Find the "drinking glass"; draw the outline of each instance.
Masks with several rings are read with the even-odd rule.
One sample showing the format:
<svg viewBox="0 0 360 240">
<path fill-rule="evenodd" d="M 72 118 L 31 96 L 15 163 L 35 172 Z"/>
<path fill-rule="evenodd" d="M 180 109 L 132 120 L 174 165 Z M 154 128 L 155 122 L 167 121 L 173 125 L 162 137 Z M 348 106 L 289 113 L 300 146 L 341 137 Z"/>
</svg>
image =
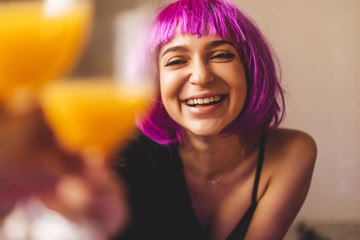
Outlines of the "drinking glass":
<svg viewBox="0 0 360 240">
<path fill-rule="evenodd" d="M 94 3 L 90 0 L 0 0 L 0 103 L 5 105 L 12 102 L 20 93 L 31 92 L 39 97 L 45 118 L 52 129 L 59 143 L 66 150 L 72 152 L 80 152 L 93 159 L 97 156 L 107 156 L 134 128 L 135 119 L 148 108 L 151 97 L 151 90 L 142 77 L 117 76 L 85 77 L 81 79 L 74 79 L 65 74 L 70 72 L 77 62 L 86 45 L 91 27 Z"/>
<path fill-rule="evenodd" d="M 92 1 L 88 0 L 0 0 L 0 103 L 5 104 L 23 90 L 29 90 L 35 92 L 42 88 L 45 83 L 68 72 L 75 63 L 81 52 L 85 44 L 91 21 L 93 6 Z"/>
<path fill-rule="evenodd" d="M 130 136 L 135 128 L 135 121 L 140 119 L 144 115 L 151 104 L 151 92 L 149 87 L 145 84 L 130 84 L 117 81 L 110 77 L 96 78 L 70 79 L 63 79 L 49 84 L 44 88 L 42 100 L 42 104 L 46 118 L 53 128 L 59 143 L 69 152 L 76 153 L 80 153 L 86 161 L 103 164 L 107 157 L 111 154 L 119 147 L 123 140 Z"/>
<path fill-rule="evenodd" d="M 82 154 L 85 160 L 96 163 L 102 163 L 131 135 L 135 129 L 135 122 L 140 121 L 145 116 L 153 101 L 153 85 L 145 75 L 145 46 L 139 40 L 144 39 L 142 24 L 145 20 L 141 18 L 139 11 L 134 12 L 115 17 L 113 23 L 106 26 L 113 34 L 109 34 L 113 44 L 111 48 L 115 53 L 111 61 L 114 67 L 113 72 L 93 76 L 89 74 L 84 77 L 71 77 L 61 78 L 46 85 L 42 95 L 42 104 L 47 121 L 52 126 L 59 143 L 68 151 Z M 93 37 L 98 32 L 93 32 Z"/>
</svg>

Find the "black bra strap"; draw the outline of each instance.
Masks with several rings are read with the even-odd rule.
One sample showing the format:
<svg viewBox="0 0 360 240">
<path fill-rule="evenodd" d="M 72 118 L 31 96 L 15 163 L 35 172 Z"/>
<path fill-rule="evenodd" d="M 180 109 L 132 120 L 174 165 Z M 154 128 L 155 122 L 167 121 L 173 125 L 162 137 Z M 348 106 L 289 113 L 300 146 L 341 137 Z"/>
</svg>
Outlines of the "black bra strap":
<svg viewBox="0 0 360 240">
<path fill-rule="evenodd" d="M 257 198 L 258 186 L 261 172 L 264 158 L 265 147 L 266 139 L 266 133 L 265 133 L 261 135 L 260 140 L 260 144 L 258 158 L 256 173 L 253 189 L 252 198 L 252 204 L 257 204 Z"/>
</svg>

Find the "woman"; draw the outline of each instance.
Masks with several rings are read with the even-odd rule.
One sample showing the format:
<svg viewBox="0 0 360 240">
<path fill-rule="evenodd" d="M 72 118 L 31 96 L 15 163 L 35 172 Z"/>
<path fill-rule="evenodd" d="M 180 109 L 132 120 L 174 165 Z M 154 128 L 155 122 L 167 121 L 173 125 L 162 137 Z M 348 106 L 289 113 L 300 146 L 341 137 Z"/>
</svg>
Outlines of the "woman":
<svg viewBox="0 0 360 240">
<path fill-rule="evenodd" d="M 149 117 L 140 124 L 141 134 L 124 148 L 116 164 L 116 170 L 123 176 L 128 187 L 132 216 L 127 232 L 122 235 L 123 239 L 281 239 L 284 235 L 302 205 L 309 187 L 316 156 L 316 147 L 312 138 L 303 132 L 278 128 L 283 116 L 283 96 L 270 48 L 257 27 L 228 0 L 180 0 L 169 5 L 158 14 L 152 27 L 151 50 L 155 66 L 153 74 L 159 83 L 158 99 Z"/>
</svg>

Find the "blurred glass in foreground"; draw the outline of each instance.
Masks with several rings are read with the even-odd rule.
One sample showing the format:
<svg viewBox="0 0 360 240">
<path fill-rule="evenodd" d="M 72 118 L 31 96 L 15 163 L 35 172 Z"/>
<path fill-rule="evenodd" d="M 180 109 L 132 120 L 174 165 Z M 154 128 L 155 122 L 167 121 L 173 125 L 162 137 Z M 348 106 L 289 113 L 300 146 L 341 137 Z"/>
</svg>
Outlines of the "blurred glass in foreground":
<svg viewBox="0 0 360 240">
<path fill-rule="evenodd" d="M 120 82 L 110 78 L 88 78 L 84 79 L 66 79 L 48 84 L 45 88 L 43 93 L 42 104 L 46 118 L 52 127 L 59 142 L 67 151 L 81 154 L 88 161 L 103 164 L 107 157 L 114 152 L 122 141 L 131 134 L 135 127 L 135 120 L 150 106 L 151 98 L 151 92 L 146 84 L 129 84 Z"/>
<path fill-rule="evenodd" d="M 109 173 L 105 166 L 108 158 L 135 129 L 135 121 L 140 121 L 150 107 L 153 100 L 152 88 L 141 67 L 144 49 L 126 45 L 135 41 L 122 42 L 121 37 L 136 39 L 135 31 L 127 26 L 125 31 L 119 24 L 114 24 L 114 48 L 117 56 L 114 60 L 115 72 L 110 76 L 91 76 L 74 78 L 64 75 L 72 69 L 86 46 L 89 34 L 93 11 L 93 3 L 89 0 L 0 0 L 0 240 L 84 239 L 91 240 L 104 240 L 127 225 L 128 211 L 122 184 Z M 32 105 L 40 106 L 40 114 L 30 112 Z M 126 20 L 121 17 L 115 21 L 121 23 Z M 50 130 L 45 125 L 41 120 L 46 120 Z M 53 143 L 52 134 L 56 135 Z M 15 144 L 19 139 L 22 144 Z M 131 74 L 126 70 L 131 68 Z"/>
</svg>

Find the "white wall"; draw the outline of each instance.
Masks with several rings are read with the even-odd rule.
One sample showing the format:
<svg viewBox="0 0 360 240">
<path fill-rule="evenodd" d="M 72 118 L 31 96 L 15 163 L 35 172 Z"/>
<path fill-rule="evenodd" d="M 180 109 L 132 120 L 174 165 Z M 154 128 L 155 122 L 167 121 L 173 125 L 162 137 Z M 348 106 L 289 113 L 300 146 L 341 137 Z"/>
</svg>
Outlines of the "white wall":
<svg viewBox="0 0 360 240">
<path fill-rule="evenodd" d="M 309 195 L 297 219 L 318 222 L 349 222 L 356 221 L 360 223 L 360 90 L 360 0 L 304 0 L 300 1 L 292 0 L 237 0 L 236 4 L 255 20 L 273 45 L 280 59 L 283 72 L 283 85 L 287 92 L 287 112 L 284 126 L 303 130 L 311 134 L 316 140 L 318 147 L 318 158 Z"/>
</svg>

